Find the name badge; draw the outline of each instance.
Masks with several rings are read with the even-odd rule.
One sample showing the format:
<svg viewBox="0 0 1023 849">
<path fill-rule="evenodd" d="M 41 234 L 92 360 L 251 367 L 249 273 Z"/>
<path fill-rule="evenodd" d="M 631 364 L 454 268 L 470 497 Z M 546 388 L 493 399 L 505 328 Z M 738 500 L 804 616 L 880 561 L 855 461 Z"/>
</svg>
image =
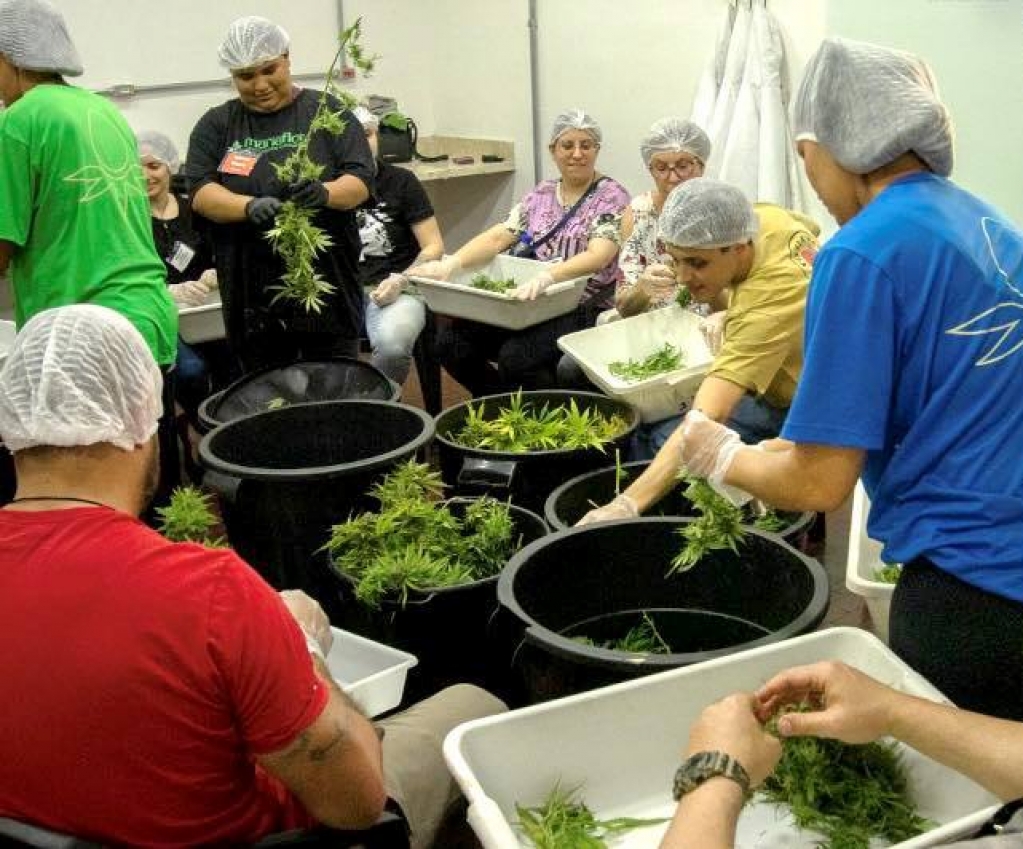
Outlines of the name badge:
<svg viewBox="0 0 1023 849">
<path fill-rule="evenodd" d="M 258 161 L 258 157 L 250 153 L 237 151 L 230 151 L 225 155 L 217 170 L 223 173 L 241 176 L 249 176 Z"/>
<path fill-rule="evenodd" d="M 184 272 L 196 254 L 196 251 L 184 243 L 177 241 L 173 246 L 166 261 L 178 272 Z"/>
</svg>

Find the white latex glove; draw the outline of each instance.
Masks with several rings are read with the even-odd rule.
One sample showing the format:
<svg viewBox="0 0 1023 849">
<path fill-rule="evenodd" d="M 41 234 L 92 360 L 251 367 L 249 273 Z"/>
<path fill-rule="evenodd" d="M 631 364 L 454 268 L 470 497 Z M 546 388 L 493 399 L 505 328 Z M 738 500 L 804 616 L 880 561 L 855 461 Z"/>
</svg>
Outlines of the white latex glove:
<svg viewBox="0 0 1023 849">
<path fill-rule="evenodd" d="M 452 255 L 438 260 L 429 261 L 418 266 L 411 271 L 414 275 L 432 279 L 443 280 L 448 280 L 451 276 L 462 268 L 461 260 L 456 256 Z"/>
<path fill-rule="evenodd" d="M 379 307 L 385 307 L 395 302 L 401 294 L 404 288 L 405 283 L 405 279 L 404 275 L 398 274 L 392 274 L 380 282 L 370 295 L 371 300 Z"/>
<path fill-rule="evenodd" d="M 333 637 L 328 618 L 318 603 L 313 599 L 300 590 L 285 590 L 280 592 L 280 596 L 302 630 L 306 636 L 310 651 L 317 653 L 323 658 L 328 654 L 332 645 Z"/>
<path fill-rule="evenodd" d="M 626 494 L 622 493 L 609 503 L 605 505 L 591 510 L 578 521 L 575 526 L 579 527 L 595 523 L 624 519 L 635 518 L 639 516 L 638 507 L 634 499 Z"/>
<path fill-rule="evenodd" d="M 699 327 L 709 350 L 714 357 L 720 352 L 724 339 L 724 324 L 727 311 L 723 310 L 711 314 L 711 315 L 705 318 L 700 319 Z"/>
<path fill-rule="evenodd" d="M 688 413 L 683 421 L 682 444 L 682 463 L 689 474 L 705 478 L 717 492 L 739 507 L 751 500 L 752 496 L 740 489 L 726 484 L 724 480 L 737 452 L 744 446 L 738 434 L 729 428 L 708 418 L 701 411 L 693 410 Z"/>
<path fill-rule="evenodd" d="M 217 289 L 219 285 L 219 283 L 216 270 L 212 268 L 205 270 L 200 276 L 198 281 L 206 285 L 209 291 Z"/>
<path fill-rule="evenodd" d="M 555 282 L 550 271 L 540 271 L 533 279 L 526 283 L 520 285 L 511 292 L 512 297 L 521 300 L 534 300 Z"/>
<path fill-rule="evenodd" d="M 190 280 L 168 286 L 171 297 L 179 306 L 186 307 L 202 306 L 206 302 L 206 297 L 210 291 L 207 285 L 200 280 Z"/>
<path fill-rule="evenodd" d="M 636 285 L 648 295 L 652 300 L 659 300 L 675 297 L 677 284 L 674 272 L 665 264 L 655 263 L 646 267 L 636 280 Z"/>
</svg>

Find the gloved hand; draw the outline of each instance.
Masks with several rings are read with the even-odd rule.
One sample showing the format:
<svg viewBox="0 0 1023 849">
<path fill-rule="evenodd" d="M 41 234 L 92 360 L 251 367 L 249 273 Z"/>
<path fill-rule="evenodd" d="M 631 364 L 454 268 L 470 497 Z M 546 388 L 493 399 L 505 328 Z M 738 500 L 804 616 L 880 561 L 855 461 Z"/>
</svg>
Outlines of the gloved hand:
<svg viewBox="0 0 1023 849">
<path fill-rule="evenodd" d="M 511 293 L 512 297 L 521 300 L 526 300 L 533 301 L 555 282 L 550 271 L 544 271 L 540 272 L 530 281 L 515 288 Z"/>
<path fill-rule="evenodd" d="M 200 276 L 198 281 L 207 286 L 207 290 L 211 291 L 218 288 L 219 284 L 216 270 L 212 268 L 205 270 Z"/>
<path fill-rule="evenodd" d="M 681 451 L 683 464 L 689 474 L 705 478 L 717 492 L 739 507 L 753 497 L 739 488 L 726 484 L 724 480 L 737 452 L 744 447 L 738 434 L 729 428 L 710 419 L 698 410 L 691 410 L 683 420 L 682 444 Z"/>
<path fill-rule="evenodd" d="M 592 509 L 579 520 L 575 526 L 579 527 L 595 523 L 624 519 L 635 518 L 639 516 L 638 506 L 632 497 L 622 492 L 606 505 Z"/>
<path fill-rule="evenodd" d="M 323 208 L 328 205 L 329 197 L 329 191 L 324 183 L 317 180 L 303 179 L 287 187 L 286 192 L 286 199 L 301 207 L 312 209 Z"/>
<path fill-rule="evenodd" d="M 202 306 L 205 302 L 210 289 L 201 279 L 197 280 L 190 280 L 168 286 L 169 293 L 176 304 L 182 307 Z"/>
<path fill-rule="evenodd" d="M 281 200 L 272 196 L 253 197 L 246 205 L 245 212 L 247 219 L 256 226 L 265 227 L 270 225 L 280 211 L 283 204 Z"/>
<path fill-rule="evenodd" d="M 654 300 L 660 300 L 673 298 L 677 290 L 677 283 L 674 272 L 667 265 L 655 263 L 646 267 L 637 279 L 636 284 L 647 296 Z"/>
<path fill-rule="evenodd" d="M 727 311 L 723 310 L 711 314 L 711 315 L 705 318 L 700 319 L 699 327 L 709 350 L 714 357 L 720 352 L 724 339 L 724 324 Z"/>
<path fill-rule="evenodd" d="M 319 604 L 313 599 L 300 590 L 285 590 L 280 592 L 281 598 L 306 636 L 310 651 L 314 652 L 318 649 L 321 657 L 325 657 L 329 652 L 332 645 L 333 637 L 329 621 Z"/>
<path fill-rule="evenodd" d="M 442 280 L 447 280 L 462 268 L 462 262 L 457 256 L 453 255 L 424 263 L 410 270 L 411 274 L 431 279 Z"/>
<path fill-rule="evenodd" d="M 404 288 L 405 283 L 405 279 L 404 275 L 398 274 L 392 274 L 380 282 L 370 295 L 371 300 L 379 307 L 385 307 L 395 302 L 401 294 Z"/>
</svg>

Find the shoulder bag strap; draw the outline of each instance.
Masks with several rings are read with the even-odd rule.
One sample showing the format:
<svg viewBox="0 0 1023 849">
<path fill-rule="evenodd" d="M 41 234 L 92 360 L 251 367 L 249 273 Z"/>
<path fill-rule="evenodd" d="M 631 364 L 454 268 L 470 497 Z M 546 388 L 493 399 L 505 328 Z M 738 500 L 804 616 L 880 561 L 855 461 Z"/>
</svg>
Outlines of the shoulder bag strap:
<svg viewBox="0 0 1023 849">
<path fill-rule="evenodd" d="M 549 230 L 540 238 L 532 242 L 531 246 L 534 252 L 553 238 L 575 214 L 584 202 L 596 189 L 605 178 L 602 176 L 591 184 L 586 191 L 554 226 Z"/>
</svg>

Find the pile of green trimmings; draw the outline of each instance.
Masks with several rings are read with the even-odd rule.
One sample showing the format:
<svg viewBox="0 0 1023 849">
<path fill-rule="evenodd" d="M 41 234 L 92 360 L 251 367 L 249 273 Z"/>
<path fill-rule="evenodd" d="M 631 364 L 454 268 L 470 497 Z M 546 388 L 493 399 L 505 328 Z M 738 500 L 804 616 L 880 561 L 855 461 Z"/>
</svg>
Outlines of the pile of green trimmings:
<svg viewBox="0 0 1023 849">
<path fill-rule="evenodd" d="M 674 371 L 683 367 L 685 363 L 682 351 L 667 341 L 663 346 L 643 359 L 630 359 L 623 361 L 614 361 L 608 364 L 608 370 L 611 375 L 629 382 L 637 382 L 657 375 Z"/>
<path fill-rule="evenodd" d="M 514 278 L 508 278 L 502 279 L 490 277 L 482 273 L 478 273 L 472 278 L 469 285 L 473 288 L 499 294 L 504 294 L 518 287 Z"/>
</svg>

